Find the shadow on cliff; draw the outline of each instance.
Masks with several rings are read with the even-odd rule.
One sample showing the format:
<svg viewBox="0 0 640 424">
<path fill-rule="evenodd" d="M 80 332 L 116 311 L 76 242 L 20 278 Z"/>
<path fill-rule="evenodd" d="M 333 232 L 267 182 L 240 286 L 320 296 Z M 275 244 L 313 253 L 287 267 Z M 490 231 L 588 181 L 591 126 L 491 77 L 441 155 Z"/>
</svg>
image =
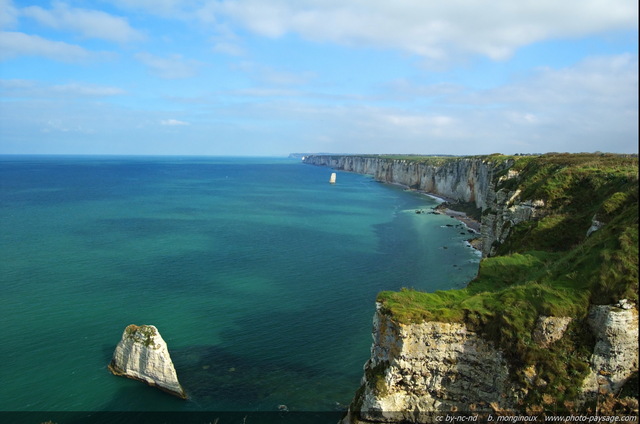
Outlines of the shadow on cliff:
<svg viewBox="0 0 640 424">
<path fill-rule="evenodd" d="M 587 230 L 591 225 L 591 217 L 570 212 L 564 215 L 560 214 L 540 220 L 531 220 L 523 222 L 514 227 L 503 244 L 499 245 L 496 251 L 496 255 L 507 255 L 513 252 L 520 252 L 530 250 L 542 250 L 552 252 L 565 251 L 576 246 L 585 240 Z"/>
</svg>

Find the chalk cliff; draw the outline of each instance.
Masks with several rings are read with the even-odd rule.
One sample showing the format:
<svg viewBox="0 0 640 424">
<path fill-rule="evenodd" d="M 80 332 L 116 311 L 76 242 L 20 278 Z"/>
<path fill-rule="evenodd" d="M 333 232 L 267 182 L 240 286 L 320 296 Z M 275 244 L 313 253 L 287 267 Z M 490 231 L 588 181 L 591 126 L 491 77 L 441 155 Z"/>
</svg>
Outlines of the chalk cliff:
<svg viewBox="0 0 640 424">
<path fill-rule="evenodd" d="M 521 383 L 502 350 L 466 324 L 428 321 L 408 324 L 397 323 L 384 310 L 383 304 L 377 303 L 373 324 L 371 357 L 364 366 L 364 376 L 342 424 L 392 423 L 397 422 L 428 423 L 434 422 L 434 414 L 444 413 L 480 414 L 501 411 L 532 412 L 523 401 L 530 389 L 547 384 L 531 366 L 522 373 L 528 382 Z M 627 302 L 628 309 L 622 309 L 618 306 L 593 305 L 588 316 L 596 338 L 588 376 L 583 384 L 581 401 L 586 401 L 604 393 L 617 393 L 638 369 L 638 310 Z M 550 322 L 549 317 L 541 317 L 534 332 L 546 334 L 549 345 L 563 336 L 569 318 L 561 317 Z"/>
<path fill-rule="evenodd" d="M 305 163 L 369 175 L 382 182 L 399 184 L 461 202 L 470 202 L 482 211 L 481 231 L 483 260 L 479 275 L 462 294 L 433 294 L 426 303 L 437 309 L 420 312 L 420 303 L 403 306 L 402 301 L 412 301 L 410 293 L 396 295 L 397 306 L 388 307 L 380 296 L 373 323 L 373 344 L 361 384 L 342 423 L 432 422 L 431 414 L 442 412 L 491 412 L 509 410 L 521 413 L 537 413 L 557 410 L 574 411 L 589 407 L 591 401 L 608 393 L 616 393 L 638 370 L 637 248 L 638 230 L 638 157 L 551 154 L 547 156 L 520 159 L 498 155 L 464 158 L 401 158 L 370 156 L 311 155 L 304 158 Z M 401 317 L 401 313 L 416 316 L 415 307 L 421 319 Z"/>
<path fill-rule="evenodd" d="M 121 339 L 114 352 L 112 360 L 108 367 L 113 374 L 139 380 L 181 398 L 186 399 L 186 394 L 179 382 L 165 342 L 155 326 L 149 325 L 135 326 L 130 324 L 124 331 Z"/>
<path fill-rule="evenodd" d="M 421 162 L 403 159 L 392 159 L 377 157 L 355 156 L 311 155 L 304 158 L 304 163 L 322 166 L 326 166 L 341 170 L 363 174 L 372 175 L 376 180 L 389 183 L 401 184 L 414 189 L 436 194 L 450 199 L 473 203 L 479 208 L 485 208 L 490 187 L 495 175 L 512 165 L 513 161 L 495 161 L 479 158 L 467 158 L 445 159 L 441 161 L 427 162 Z"/>
<path fill-rule="evenodd" d="M 377 157 L 359 156 L 310 155 L 304 158 L 304 163 L 321 166 L 373 176 L 376 180 L 387 183 L 398 184 L 456 201 L 471 203 L 483 211 L 482 228 L 482 252 L 485 257 L 494 252 L 496 243 L 501 243 L 508 235 L 510 228 L 517 223 L 536 216 L 536 207 L 541 206 L 539 202 L 528 200 L 522 201 L 517 193 L 506 190 L 497 190 L 497 183 L 518 174 L 507 172 L 514 162 L 510 159 L 472 158 L 452 158 L 423 162 L 405 159 L 393 159 Z"/>
<path fill-rule="evenodd" d="M 615 305 L 598 305 L 591 308 L 588 318 L 588 322 L 596 337 L 596 341 L 591 360 L 590 372 L 584 383 L 584 391 L 592 396 L 602 391 L 607 392 L 617 393 L 634 371 L 638 370 L 638 309 L 626 300 L 622 300 Z"/>
<path fill-rule="evenodd" d="M 439 412 L 468 412 L 470 406 L 477 412 L 489 410 L 489 404 L 493 402 L 504 407 L 512 407 L 517 395 L 509 374 L 509 367 L 502 352 L 474 331 L 459 323 L 428 322 L 405 324 L 397 323 L 383 311 L 383 306 L 378 302 L 373 325 L 373 342 L 370 359 L 365 365 L 365 373 L 361 386 L 343 423 L 396 422 L 431 422 L 431 414 Z"/>
</svg>

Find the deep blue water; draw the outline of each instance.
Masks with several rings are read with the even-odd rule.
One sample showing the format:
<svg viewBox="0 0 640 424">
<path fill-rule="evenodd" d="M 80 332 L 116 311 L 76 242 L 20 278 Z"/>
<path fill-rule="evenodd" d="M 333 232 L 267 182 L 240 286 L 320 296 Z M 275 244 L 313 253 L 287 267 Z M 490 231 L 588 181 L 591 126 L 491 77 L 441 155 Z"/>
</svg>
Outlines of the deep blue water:
<svg viewBox="0 0 640 424">
<path fill-rule="evenodd" d="M 428 291 L 462 287 L 476 274 L 479 258 L 463 241 L 470 236 L 449 217 L 414 212 L 437 205 L 430 197 L 373 181 L 370 177 L 338 171 L 337 185 L 327 183 L 331 170 L 281 158 L 235 158 L 0 156 L 0 332 L 0 411 L 230 411 L 274 411 L 282 403 L 294 411 L 330 411 L 348 404 L 359 385 L 363 365 L 369 356 L 375 296 L 380 291 L 411 287 Z M 185 402 L 141 383 L 112 375 L 105 369 L 126 325 L 155 324 L 167 342 L 181 382 L 191 397 Z"/>
</svg>

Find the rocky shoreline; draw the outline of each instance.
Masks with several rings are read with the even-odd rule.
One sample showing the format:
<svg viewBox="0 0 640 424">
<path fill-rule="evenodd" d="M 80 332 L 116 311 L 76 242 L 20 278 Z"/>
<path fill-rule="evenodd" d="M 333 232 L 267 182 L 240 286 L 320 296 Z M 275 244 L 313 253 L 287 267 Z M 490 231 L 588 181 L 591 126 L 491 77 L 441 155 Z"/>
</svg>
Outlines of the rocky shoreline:
<svg viewBox="0 0 640 424">
<path fill-rule="evenodd" d="M 481 223 L 468 215 L 464 212 L 451 209 L 449 204 L 442 204 L 435 208 L 436 213 L 446 215 L 457 220 L 465 225 L 473 237 L 469 238 L 467 241 L 472 248 L 481 252 L 482 250 Z"/>
<path fill-rule="evenodd" d="M 441 205 L 436 208 L 436 212 L 443 214 L 456 219 L 461 222 L 465 224 L 469 229 L 478 234 L 480 234 L 481 226 L 480 222 L 470 217 L 464 212 L 453 209 L 448 206 Z"/>
<path fill-rule="evenodd" d="M 459 221 L 469 230 L 470 234 L 476 235 L 467 240 L 470 246 L 471 247 L 481 252 L 482 250 L 481 228 L 482 226 L 481 222 L 474 218 L 469 216 L 466 212 L 456 210 L 455 206 L 457 202 L 451 199 L 447 199 L 428 192 L 420 192 L 423 194 L 442 202 L 434 208 L 432 213 L 446 215 Z M 411 190 L 408 187 L 407 190 Z"/>
</svg>

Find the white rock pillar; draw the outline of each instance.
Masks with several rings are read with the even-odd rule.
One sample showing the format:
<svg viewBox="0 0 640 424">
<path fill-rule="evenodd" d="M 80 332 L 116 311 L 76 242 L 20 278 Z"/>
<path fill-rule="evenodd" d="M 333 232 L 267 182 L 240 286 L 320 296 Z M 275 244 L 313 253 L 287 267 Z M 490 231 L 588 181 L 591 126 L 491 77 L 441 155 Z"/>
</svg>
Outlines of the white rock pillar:
<svg viewBox="0 0 640 424">
<path fill-rule="evenodd" d="M 108 368 L 114 375 L 123 376 L 141 381 L 186 400 L 187 396 L 179 382 L 165 342 L 160 335 L 156 327 L 151 325 L 138 326 L 133 324 L 126 327 L 121 339 L 114 352 L 112 360 Z"/>
</svg>

